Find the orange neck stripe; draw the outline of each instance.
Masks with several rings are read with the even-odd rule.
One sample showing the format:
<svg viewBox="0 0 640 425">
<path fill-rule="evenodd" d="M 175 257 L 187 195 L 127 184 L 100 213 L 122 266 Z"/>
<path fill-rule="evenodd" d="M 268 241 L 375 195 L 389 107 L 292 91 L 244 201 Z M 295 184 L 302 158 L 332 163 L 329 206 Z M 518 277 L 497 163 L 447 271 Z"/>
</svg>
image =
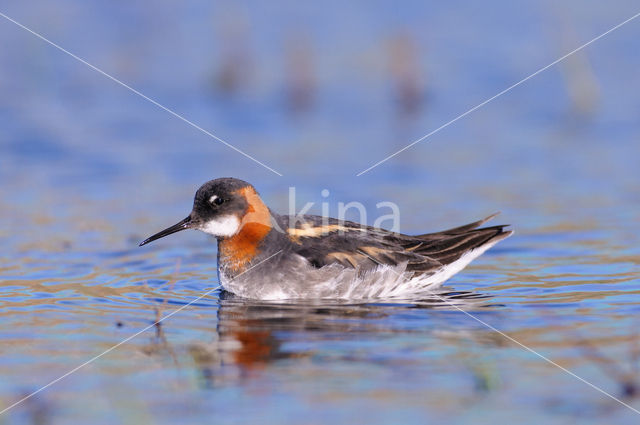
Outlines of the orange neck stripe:
<svg viewBox="0 0 640 425">
<path fill-rule="evenodd" d="M 242 219 L 239 232 L 229 238 L 220 240 L 219 245 L 220 256 L 224 261 L 226 266 L 235 272 L 239 272 L 254 258 L 257 253 L 260 242 L 265 238 L 272 228 L 269 210 L 252 187 L 246 187 L 239 190 L 238 193 L 245 197 L 248 203 L 247 211 Z"/>
</svg>

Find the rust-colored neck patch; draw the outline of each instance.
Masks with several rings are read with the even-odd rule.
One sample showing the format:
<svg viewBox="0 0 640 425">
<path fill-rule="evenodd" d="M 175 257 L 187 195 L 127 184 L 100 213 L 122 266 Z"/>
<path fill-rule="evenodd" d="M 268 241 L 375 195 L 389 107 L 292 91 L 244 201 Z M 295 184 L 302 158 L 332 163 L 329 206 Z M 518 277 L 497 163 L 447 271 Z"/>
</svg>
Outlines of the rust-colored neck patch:
<svg viewBox="0 0 640 425">
<path fill-rule="evenodd" d="M 242 196 L 247 200 L 248 206 L 246 213 L 241 219 L 240 229 L 234 236 L 220 240 L 219 245 L 220 258 L 224 261 L 224 266 L 234 272 L 241 272 L 255 256 L 257 253 L 259 243 L 263 240 L 272 229 L 271 222 L 271 217 L 268 209 L 262 201 L 256 191 L 252 187 L 248 186 L 237 191 L 236 193 Z"/>
</svg>

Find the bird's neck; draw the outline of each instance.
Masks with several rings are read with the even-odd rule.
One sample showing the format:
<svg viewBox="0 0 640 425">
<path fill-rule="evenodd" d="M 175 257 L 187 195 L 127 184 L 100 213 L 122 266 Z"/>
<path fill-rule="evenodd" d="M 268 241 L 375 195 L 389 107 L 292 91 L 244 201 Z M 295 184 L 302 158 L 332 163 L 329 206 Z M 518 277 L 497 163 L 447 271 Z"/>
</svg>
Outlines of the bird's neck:
<svg viewBox="0 0 640 425">
<path fill-rule="evenodd" d="M 230 237 L 219 239 L 218 243 L 219 261 L 220 265 L 231 272 L 236 273 L 241 273 L 248 267 L 259 252 L 261 243 L 272 230 L 271 215 L 269 210 L 252 187 L 247 187 L 239 190 L 248 202 L 248 206 L 240 225 L 240 230 L 234 235 Z"/>
</svg>

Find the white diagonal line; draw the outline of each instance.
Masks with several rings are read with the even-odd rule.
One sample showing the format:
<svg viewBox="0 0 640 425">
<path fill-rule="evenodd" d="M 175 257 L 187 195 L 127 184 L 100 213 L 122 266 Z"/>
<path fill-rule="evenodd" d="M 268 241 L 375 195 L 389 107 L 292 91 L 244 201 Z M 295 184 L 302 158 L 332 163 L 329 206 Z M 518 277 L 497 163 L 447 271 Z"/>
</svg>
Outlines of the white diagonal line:
<svg viewBox="0 0 640 425">
<path fill-rule="evenodd" d="M 181 307 L 164 316 L 155 322 L 123 340 L 122 341 L 67 372 L 61 376 L 55 379 L 7 407 L 0 411 L 0 416 L 4 413 L 44 390 L 89 364 L 119 347 L 139 335 L 193 304 L 221 287 L 221 285 L 219 285 L 208 291 Z M 282 252 L 282 250 L 279 251 L 237 275 L 234 279 L 262 264 Z"/>
<path fill-rule="evenodd" d="M 279 172 L 217 136 L 194 123 L 183 116 L 166 107 L 104 71 L 86 61 L 36 32 L 13 19 L 0 11 L 0 15 L 4 18 L 49 44 L 106 77 L 160 108 L 198 130 L 237 152 L 279 176 L 283 176 Z"/>
<path fill-rule="evenodd" d="M 638 17 L 640 13 L 637 13 L 630 18 L 622 22 L 563 56 L 512 85 L 490 98 L 477 105 L 425 135 L 421 137 L 413 142 L 362 171 L 357 174 L 358 177 L 364 174 L 399 154 L 424 140 L 485 105 L 523 83 L 551 67 L 603 37 L 619 28 Z"/>
<path fill-rule="evenodd" d="M 507 339 L 512 342 L 565 372 L 603 394 L 628 408 L 638 414 L 640 414 L 640 411 L 611 394 L 574 373 L 568 369 L 562 366 L 512 337 L 480 319 L 476 316 L 464 310 L 450 301 L 434 292 L 428 293 L 439 299 L 443 302 L 451 306 Z M 360 252 L 371 259 L 375 263 L 377 263 L 375 259 L 363 252 Z M 402 278 L 402 274 L 392 269 L 390 270 Z"/>
</svg>

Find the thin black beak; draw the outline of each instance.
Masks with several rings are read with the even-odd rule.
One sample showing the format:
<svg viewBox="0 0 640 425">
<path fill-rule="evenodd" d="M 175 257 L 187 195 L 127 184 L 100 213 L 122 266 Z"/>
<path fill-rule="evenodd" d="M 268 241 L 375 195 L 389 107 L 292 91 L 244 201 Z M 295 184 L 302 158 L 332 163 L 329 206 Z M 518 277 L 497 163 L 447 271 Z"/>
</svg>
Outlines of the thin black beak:
<svg viewBox="0 0 640 425">
<path fill-rule="evenodd" d="M 189 216 L 178 223 L 155 234 L 140 243 L 139 246 L 142 246 L 160 238 L 167 236 L 173 233 L 188 229 L 191 227 L 191 216 Z"/>
</svg>

